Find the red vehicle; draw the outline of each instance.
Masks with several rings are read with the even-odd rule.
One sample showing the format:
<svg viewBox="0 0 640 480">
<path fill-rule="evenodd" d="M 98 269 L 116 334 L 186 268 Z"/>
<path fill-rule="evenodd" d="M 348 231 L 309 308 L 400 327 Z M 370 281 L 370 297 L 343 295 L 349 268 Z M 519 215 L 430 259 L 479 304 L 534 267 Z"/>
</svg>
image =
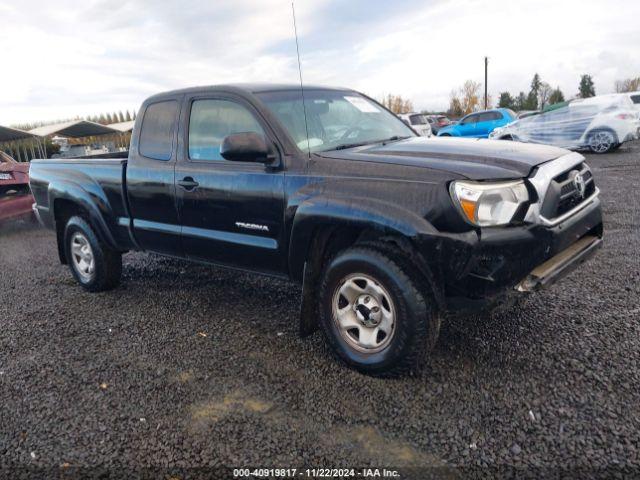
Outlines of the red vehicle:
<svg viewBox="0 0 640 480">
<path fill-rule="evenodd" d="M 32 215 L 32 207 L 34 200 L 29 187 L 29 163 L 17 163 L 12 157 L 0 151 L 0 222 L 11 219 L 22 217 L 28 217 Z"/>
</svg>

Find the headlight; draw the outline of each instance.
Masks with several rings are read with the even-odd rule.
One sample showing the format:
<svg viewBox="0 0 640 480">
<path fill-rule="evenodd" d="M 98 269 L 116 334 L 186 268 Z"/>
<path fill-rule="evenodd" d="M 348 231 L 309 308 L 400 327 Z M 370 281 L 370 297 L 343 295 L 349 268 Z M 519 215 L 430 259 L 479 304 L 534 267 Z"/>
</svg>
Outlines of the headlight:
<svg viewBox="0 0 640 480">
<path fill-rule="evenodd" d="M 453 181 L 450 186 L 450 193 L 454 202 L 465 219 L 473 225 L 482 227 L 504 225 L 509 224 L 520 207 L 530 199 L 524 181 L 516 181 L 487 183 L 460 181 Z"/>
<path fill-rule="evenodd" d="M 504 130 L 504 127 L 500 127 L 495 129 L 489 133 L 489 138 L 494 138 Z"/>
</svg>

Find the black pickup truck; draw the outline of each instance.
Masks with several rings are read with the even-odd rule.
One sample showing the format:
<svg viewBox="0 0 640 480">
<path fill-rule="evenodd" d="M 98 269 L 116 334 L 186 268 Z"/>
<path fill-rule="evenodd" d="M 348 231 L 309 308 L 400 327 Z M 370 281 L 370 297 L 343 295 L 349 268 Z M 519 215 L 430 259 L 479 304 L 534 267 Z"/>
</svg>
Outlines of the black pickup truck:
<svg viewBox="0 0 640 480">
<path fill-rule="evenodd" d="M 303 284 L 299 329 L 304 336 L 320 326 L 334 352 L 349 365 L 370 373 L 403 372 L 420 364 L 437 338 L 443 316 L 487 308 L 552 283 L 592 255 L 602 243 L 603 228 L 599 192 L 582 155 L 553 147 L 487 140 L 421 137 L 376 101 L 352 90 L 278 85 L 230 85 L 179 90 L 153 96 L 144 102 L 136 121 L 128 158 L 34 160 L 30 167 L 31 188 L 37 203 L 33 206 L 42 223 L 57 232 L 59 260 L 68 265 L 77 281 L 90 292 L 114 288 L 120 280 L 123 252 L 140 250 L 287 278 Z"/>
</svg>

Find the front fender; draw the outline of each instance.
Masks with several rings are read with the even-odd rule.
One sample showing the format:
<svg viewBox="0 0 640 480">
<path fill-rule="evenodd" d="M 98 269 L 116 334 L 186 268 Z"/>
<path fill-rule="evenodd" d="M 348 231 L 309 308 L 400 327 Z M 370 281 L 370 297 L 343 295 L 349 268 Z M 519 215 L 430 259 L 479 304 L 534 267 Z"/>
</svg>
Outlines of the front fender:
<svg viewBox="0 0 640 480">
<path fill-rule="evenodd" d="M 76 204 L 88 214 L 91 225 L 96 229 L 96 233 L 102 242 L 114 249 L 118 249 L 112 233 L 114 217 L 112 209 L 104 192 L 97 184 L 91 184 L 89 189 L 73 182 L 61 180 L 53 180 L 48 187 L 48 203 L 50 210 L 50 219 L 56 219 L 56 204 L 60 205 L 59 200 L 65 200 Z"/>
<path fill-rule="evenodd" d="M 437 230 L 426 220 L 418 215 L 397 205 L 374 199 L 364 198 L 331 198 L 319 196 L 304 200 L 298 207 L 295 214 L 291 230 L 289 256 L 289 270 L 292 278 L 298 281 L 302 280 L 304 267 L 314 235 L 319 228 L 340 226 L 376 230 L 383 234 L 400 236 L 406 238 L 413 239 L 422 234 L 437 234 Z"/>
<path fill-rule="evenodd" d="M 444 129 L 440 129 L 438 132 L 437 136 L 445 136 L 460 137 L 460 135 L 458 131 L 454 128 L 450 127 L 445 127 Z"/>
</svg>

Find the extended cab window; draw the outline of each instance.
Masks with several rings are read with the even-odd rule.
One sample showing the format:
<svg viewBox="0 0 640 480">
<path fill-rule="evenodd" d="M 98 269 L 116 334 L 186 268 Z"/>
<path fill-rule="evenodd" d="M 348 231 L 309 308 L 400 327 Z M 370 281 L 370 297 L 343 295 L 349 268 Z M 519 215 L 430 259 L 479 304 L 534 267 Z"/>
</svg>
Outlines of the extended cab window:
<svg viewBox="0 0 640 480">
<path fill-rule="evenodd" d="M 139 152 L 142 156 L 158 160 L 162 160 L 166 161 L 171 159 L 175 124 L 178 107 L 178 102 L 173 100 L 156 103 L 149 105 L 145 112 L 141 129 L 139 144 Z"/>
<path fill-rule="evenodd" d="M 191 110 L 189 126 L 189 158 L 196 160 L 222 160 L 220 153 L 220 147 L 223 140 L 227 135 L 237 133 L 252 132 L 264 135 L 264 131 L 253 115 L 243 106 L 233 101 L 208 99 L 194 101 Z"/>
</svg>

